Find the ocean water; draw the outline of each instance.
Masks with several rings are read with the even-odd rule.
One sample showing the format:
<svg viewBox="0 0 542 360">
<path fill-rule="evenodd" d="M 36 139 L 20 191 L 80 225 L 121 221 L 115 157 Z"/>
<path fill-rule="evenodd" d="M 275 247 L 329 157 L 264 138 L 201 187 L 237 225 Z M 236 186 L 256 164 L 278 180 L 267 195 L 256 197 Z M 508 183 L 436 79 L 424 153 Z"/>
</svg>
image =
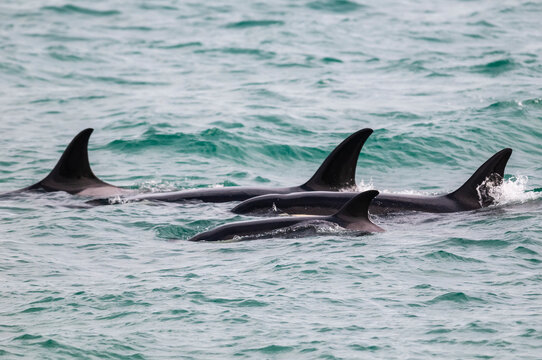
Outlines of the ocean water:
<svg viewBox="0 0 542 360">
<path fill-rule="evenodd" d="M 244 359 L 381 359 L 540 358 L 542 347 L 542 33 L 540 26 L 542 3 L 535 1 L 380 1 L 320 0 L 248 2 L 238 1 L 27 1 L 5 0 L 0 3 L 0 193 L 35 183 L 49 172 L 72 137 L 85 127 L 95 128 L 88 150 L 94 173 L 107 182 L 141 191 L 244 185 L 291 186 L 305 182 L 337 143 L 354 131 L 367 127 L 375 129 L 360 155 L 357 176 L 360 187 L 400 193 L 433 194 L 448 192 L 460 186 L 487 158 L 504 147 L 513 147 L 504 185 L 495 191 L 499 203 L 484 210 L 451 214 L 417 214 L 373 219 L 387 232 L 363 237 L 348 236 L 340 231 L 317 231 L 309 236 L 223 243 L 190 243 L 185 239 L 214 226 L 247 218 L 229 213 L 232 204 L 175 204 L 131 203 L 85 209 L 73 207 L 85 200 L 64 193 L 30 194 L 0 201 L 0 357 L 44 359 Z"/>
</svg>

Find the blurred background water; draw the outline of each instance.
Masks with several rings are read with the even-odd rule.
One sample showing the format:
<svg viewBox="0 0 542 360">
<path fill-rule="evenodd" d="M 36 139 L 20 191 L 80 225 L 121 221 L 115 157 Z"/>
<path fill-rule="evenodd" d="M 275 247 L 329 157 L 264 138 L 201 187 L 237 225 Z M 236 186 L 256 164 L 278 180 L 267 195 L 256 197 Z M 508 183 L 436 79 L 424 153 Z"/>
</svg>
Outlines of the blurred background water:
<svg viewBox="0 0 542 360">
<path fill-rule="evenodd" d="M 80 129 L 95 128 L 88 151 L 94 172 L 107 182 L 143 191 L 238 185 L 291 186 L 305 182 L 328 154 L 344 137 L 365 126 L 376 129 L 360 155 L 357 176 L 361 188 L 430 195 L 456 189 L 493 153 L 507 146 L 514 149 L 496 206 L 473 212 L 442 215 L 421 214 L 373 219 L 388 232 L 364 237 L 350 237 L 339 232 L 308 237 L 213 244 L 184 241 L 198 232 L 230 221 L 247 219 L 227 212 L 234 204 L 126 204 L 88 209 L 73 209 L 82 199 L 60 193 L 26 195 L 0 202 L 0 354 L 7 358 L 145 359 L 150 358 L 316 358 L 335 359 L 376 358 L 538 358 L 542 347 L 542 228 L 541 224 L 542 156 L 542 33 L 539 26 L 542 3 L 530 1 L 382 1 L 377 3 L 342 0 L 242 2 L 122 1 L 3 1 L 0 6 L 0 192 L 33 184 L 50 171 L 69 141 Z"/>
</svg>

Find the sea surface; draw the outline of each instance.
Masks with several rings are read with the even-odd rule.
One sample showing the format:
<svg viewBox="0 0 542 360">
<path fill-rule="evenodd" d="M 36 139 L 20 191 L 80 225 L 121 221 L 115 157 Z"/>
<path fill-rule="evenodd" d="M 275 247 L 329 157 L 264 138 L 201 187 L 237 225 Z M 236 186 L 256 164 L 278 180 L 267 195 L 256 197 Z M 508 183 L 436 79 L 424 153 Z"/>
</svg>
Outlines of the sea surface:
<svg viewBox="0 0 542 360">
<path fill-rule="evenodd" d="M 143 192 L 242 185 L 279 187 L 304 184 L 339 141 L 365 126 L 375 130 L 361 152 L 357 170 L 358 188 L 425 195 L 447 193 L 459 187 L 492 154 L 507 146 L 514 150 L 507 167 L 504 185 L 496 191 L 497 204 L 483 210 L 451 214 L 417 214 L 372 218 L 386 233 L 354 237 L 338 229 L 316 229 L 307 236 L 221 243 L 191 243 L 187 238 L 223 223 L 251 219 L 228 212 L 236 203 L 210 204 L 129 203 L 89 208 L 78 208 L 86 199 L 62 193 L 27 194 L 0 201 L 0 358 L 20 359 L 540 359 L 542 352 L 542 5 L 540 1 L 383 0 L 149 1 L 4 0 L 0 2 L 0 193 L 34 184 L 48 174 L 73 136 L 87 127 L 95 128 L 88 149 L 93 172 L 106 182 Z"/>
</svg>

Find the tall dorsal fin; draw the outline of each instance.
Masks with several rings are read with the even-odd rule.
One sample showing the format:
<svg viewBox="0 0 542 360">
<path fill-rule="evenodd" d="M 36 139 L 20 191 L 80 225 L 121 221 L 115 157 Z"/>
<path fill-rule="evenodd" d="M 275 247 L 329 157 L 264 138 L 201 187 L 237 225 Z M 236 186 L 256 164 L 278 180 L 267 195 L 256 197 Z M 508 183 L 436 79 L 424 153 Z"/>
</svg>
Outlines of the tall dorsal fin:
<svg viewBox="0 0 542 360">
<path fill-rule="evenodd" d="M 339 144 L 328 156 L 310 180 L 300 187 L 308 190 L 321 191 L 338 190 L 356 186 L 355 175 L 358 158 L 361 150 L 368 137 L 372 134 L 373 129 L 365 128 L 354 133 Z"/>
<path fill-rule="evenodd" d="M 369 220 L 368 215 L 368 210 L 372 200 L 380 193 L 374 189 L 360 193 L 346 203 L 338 212 L 332 215 L 340 225 L 348 229 L 357 230 L 365 230 L 373 232 L 383 232 L 384 230 Z"/>
<path fill-rule="evenodd" d="M 495 186 L 501 185 L 503 180 L 505 167 L 512 153 L 512 149 L 506 148 L 495 154 L 476 170 L 474 174 L 458 189 L 446 196 L 459 202 L 469 209 L 475 209 L 487 206 L 492 204 L 494 200 L 489 193 L 489 188 Z"/>
<path fill-rule="evenodd" d="M 48 192 L 57 191 L 65 191 L 71 194 L 74 194 L 90 188 L 101 187 L 115 187 L 106 183 L 97 178 L 91 170 L 88 158 L 88 142 L 93 129 L 89 128 L 80 132 L 69 144 L 56 165 L 49 175 L 39 182 L 22 190 L 43 189 Z"/>
</svg>

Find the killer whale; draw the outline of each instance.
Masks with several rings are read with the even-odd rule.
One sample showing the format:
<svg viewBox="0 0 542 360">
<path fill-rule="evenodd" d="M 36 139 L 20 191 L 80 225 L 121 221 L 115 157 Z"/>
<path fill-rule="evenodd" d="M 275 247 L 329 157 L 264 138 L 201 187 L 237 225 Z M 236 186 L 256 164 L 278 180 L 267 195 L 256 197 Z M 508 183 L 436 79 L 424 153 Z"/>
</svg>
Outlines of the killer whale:
<svg viewBox="0 0 542 360">
<path fill-rule="evenodd" d="M 226 224 L 205 232 L 200 233 L 188 240 L 191 241 L 225 241 L 240 238 L 246 240 L 250 239 L 271 237 L 274 235 L 273 231 L 289 228 L 296 225 L 324 222 L 337 224 L 345 229 L 354 230 L 365 233 L 382 232 L 384 231 L 381 227 L 371 222 L 368 216 L 369 203 L 379 194 L 375 189 L 361 193 L 359 193 L 345 204 L 333 215 L 325 216 L 295 217 L 284 217 Z"/>
<path fill-rule="evenodd" d="M 344 140 L 331 152 L 311 178 L 303 185 L 286 188 L 231 187 L 221 188 L 212 188 L 137 195 L 135 190 L 122 188 L 102 181 L 92 171 L 88 157 L 88 141 L 94 129 L 88 128 L 77 134 L 66 148 L 53 170 L 43 180 L 24 188 L 1 194 L 0 198 L 31 191 L 38 191 L 49 192 L 62 191 L 75 195 L 96 198 L 86 202 L 90 205 L 98 205 L 109 204 L 111 197 L 125 196 L 124 201 L 137 201 L 148 200 L 174 202 L 197 200 L 208 202 L 218 202 L 239 201 L 263 194 L 326 190 L 331 191 L 355 186 L 355 172 L 359 154 L 366 140 L 373 133 L 372 129 L 362 129 L 352 134 Z"/>
<path fill-rule="evenodd" d="M 489 192 L 491 186 L 497 186 L 502 184 L 505 167 L 512 153 L 512 149 L 506 148 L 495 154 L 482 165 L 475 172 L 462 186 L 452 193 L 439 196 L 421 196 L 381 193 L 372 201 L 369 211 L 373 214 L 381 214 L 386 215 L 392 213 L 412 211 L 439 213 L 455 212 L 473 210 L 491 205 L 494 200 Z M 321 215 L 331 214 L 359 193 L 353 192 L 320 192 L 281 194 L 272 194 L 251 198 L 233 207 L 232 212 L 239 214 L 268 215 L 274 213 Z"/>
<path fill-rule="evenodd" d="M 111 196 L 132 194 L 133 190 L 125 189 L 112 185 L 101 180 L 95 175 L 91 169 L 88 157 L 88 144 L 90 136 L 93 132 L 93 128 L 87 128 L 76 135 L 68 145 L 53 169 L 45 178 L 34 184 L 24 188 L 1 194 L 0 197 L 5 197 L 29 191 L 39 191 L 48 192 L 63 191 L 74 195 L 89 196 Z"/>
<path fill-rule="evenodd" d="M 299 186 L 281 188 L 236 186 L 232 187 L 195 189 L 167 192 L 141 194 L 112 199 L 110 197 L 90 200 L 86 204 L 95 205 L 106 205 L 111 203 L 124 202 L 152 201 L 163 202 L 176 202 L 197 201 L 217 203 L 235 201 L 242 201 L 257 196 L 267 194 L 320 191 L 336 191 L 356 186 L 355 175 L 358 158 L 364 144 L 374 130 L 366 128 L 353 133 L 340 143 L 327 157 L 312 177 L 305 183 Z"/>
</svg>

